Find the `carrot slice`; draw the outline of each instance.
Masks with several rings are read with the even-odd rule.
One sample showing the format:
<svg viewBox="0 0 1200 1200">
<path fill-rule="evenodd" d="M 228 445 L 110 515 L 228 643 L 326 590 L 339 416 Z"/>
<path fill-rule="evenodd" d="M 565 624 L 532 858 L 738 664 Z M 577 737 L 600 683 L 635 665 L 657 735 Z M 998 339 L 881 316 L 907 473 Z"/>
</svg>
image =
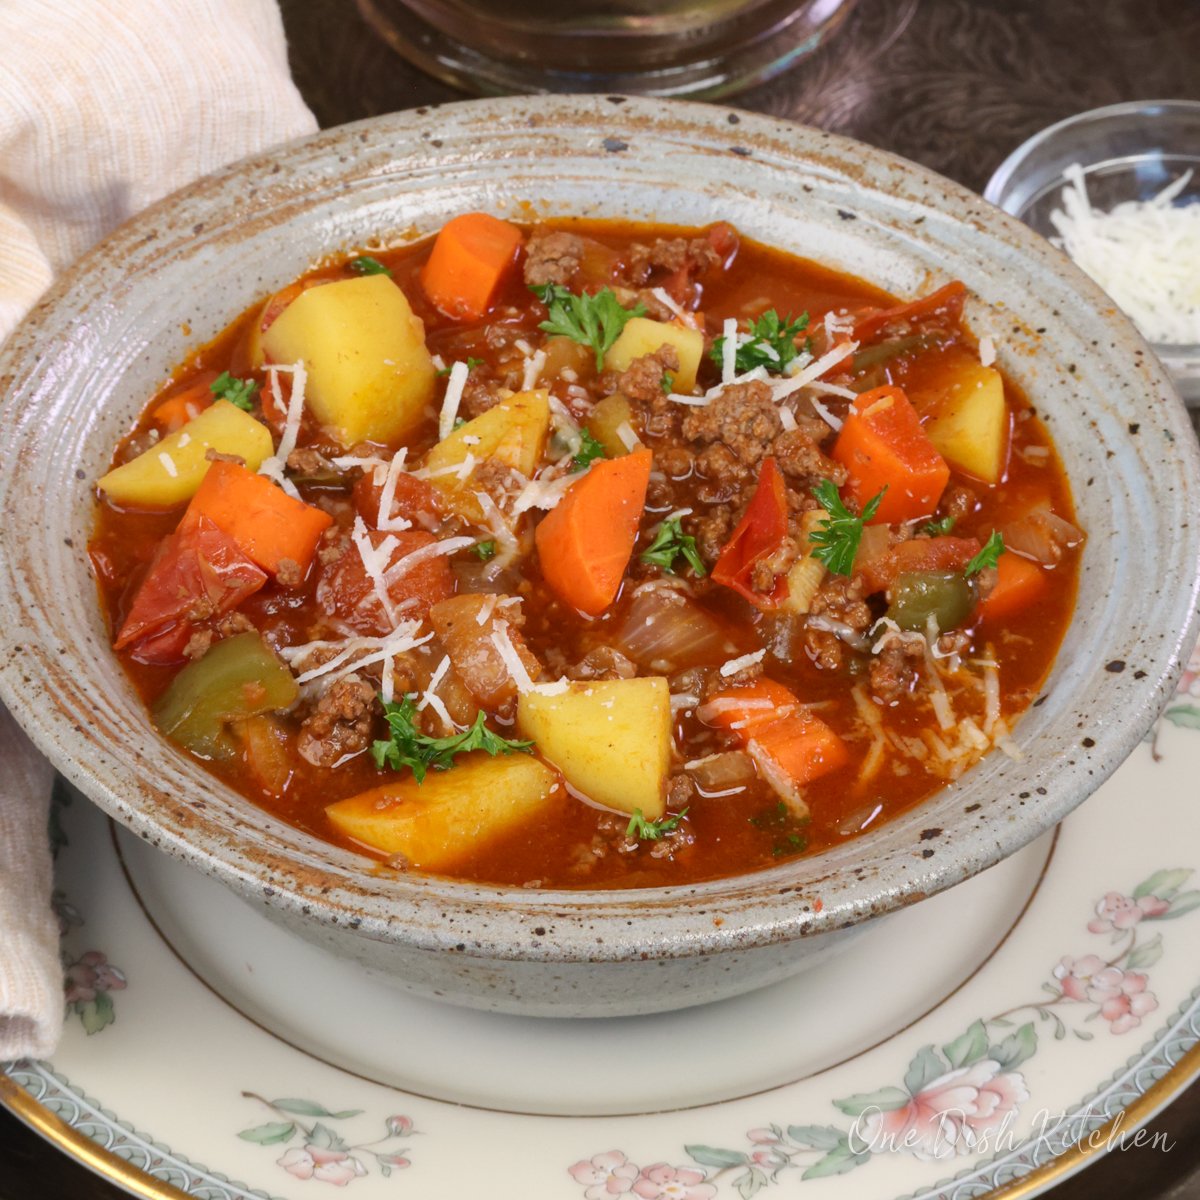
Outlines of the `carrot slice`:
<svg viewBox="0 0 1200 1200">
<path fill-rule="evenodd" d="M 911 403 L 901 389 L 886 385 L 861 394 L 853 404 L 833 449 L 832 457 L 846 467 L 849 477 L 843 492 L 861 509 L 875 496 L 887 488 L 871 524 L 892 524 L 913 520 L 933 512 L 949 480 L 950 469 L 927 436 Z"/>
<path fill-rule="evenodd" d="M 604 611 L 615 598 L 634 547 L 647 490 L 652 459 L 651 451 L 644 449 L 618 458 L 596 463 L 565 495 L 541 522 L 536 530 L 536 542 L 542 572 L 548 584 L 564 602 L 592 617 Z"/>
<path fill-rule="evenodd" d="M 205 516 L 231 537 L 251 560 L 272 575 L 277 574 L 283 559 L 294 561 L 302 573 L 307 573 L 321 535 L 332 523 L 332 518 L 323 511 L 287 495 L 268 479 L 236 463 L 216 461 L 210 467 L 189 505 L 179 528 L 187 528 Z"/>
<path fill-rule="evenodd" d="M 187 387 L 158 404 L 152 412 L 152 418 L 157 426 L 167 434 L 175 432 L 215 402 L 210 386 L 217 377 L 216 372 L 208 371 L 202 373 Z"/>
<path fill-rule="evenodd" d="M 731 535 L 713 569 L 712 580 L 738 592 L 758 608 L 765 610 L 777 608 L 786 599 L 788 592 L 786 573 L 776 575 L 772 591 L 768 593 L 754 591 L 752 584 L 755 564 L 778 552 L 786 537 L 788 525 L 788 508 L 785 483 L 774 458 L 769 456 L 763 460 L 755 492 L 741 520 Z"/>
<path fill-rule="evenodd" d="M 997 582 L 980 607 L 981 616 L 988 621 L 1010 617 L 1033 603 L 1043 592 L 1048 582 L 1044 571 L 1032 561 L 1014 553 L 1008 552 L 1001 555 L 997 562 Z"/>
<path fill-rule="evenodd" d="M 734 688 L 710 698 L 700 711 L 705 723 L 732 731 L 750 753 L 771 785 L 794 804 L 800 803 L 794 789 L 845 765 L 849 760 L 849 752 L 844 742 L 829 726 L 802 704 L 789 689 L 770 679 L 761 679 L 751 684 Z"/>
<path fill-rule="evenodd" d="M 446 315 L 461 320 L 476 320 L 486 313 L 503 278 L 515 261 L 522 239 L 521 232 L 515 226 L 484 213 L 476 212 L 464 214 L 449 221 L 438 234 L 427 262 L 421 272 L 421 281 L 431 302 Z"/>
</svg>

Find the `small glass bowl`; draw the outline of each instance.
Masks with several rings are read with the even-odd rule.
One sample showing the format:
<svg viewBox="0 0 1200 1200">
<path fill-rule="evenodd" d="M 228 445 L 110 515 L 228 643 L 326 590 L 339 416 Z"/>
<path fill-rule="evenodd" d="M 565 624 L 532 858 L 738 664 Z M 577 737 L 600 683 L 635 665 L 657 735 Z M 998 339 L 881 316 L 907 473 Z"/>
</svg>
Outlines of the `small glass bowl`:
<svg viewBox="0 0 1200 1200">
<path fill-rule="evenodd" d="M 1149 200 L 1190 169 L 1194 173 L 1174 204 L 1200 203 L 1200 101 L 1134 101 L 1095 109 L 1054 124 L 1027 140 L 1003 162 L 985 187 L 984 198 L 1013 215 L 1047 238 L 1056 235 L 1049 214 L 1061 204 L 1065 169 L 1076 163 L 1082 167 L 1091 204 L 1105 211 L 1126 200 Z M 1187 405 L 1200 408 L 1200 345 L 1153 345 Z"/>
</svg>

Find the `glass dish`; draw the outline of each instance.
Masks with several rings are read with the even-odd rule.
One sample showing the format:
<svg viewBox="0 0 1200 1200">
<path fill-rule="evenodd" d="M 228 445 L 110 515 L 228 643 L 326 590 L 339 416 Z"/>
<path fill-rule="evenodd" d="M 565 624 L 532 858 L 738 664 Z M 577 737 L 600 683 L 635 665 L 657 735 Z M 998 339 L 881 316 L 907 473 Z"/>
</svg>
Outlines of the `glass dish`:
<svg viewBox="0 0 1200 1200">
<path fill-rule="evenodd" d="M 1046 238 L 1056 235 L 1049 214 L 1062 206 L 1061 193 L 1067 182 L 1063 172 L 1077 162 L 1082 168 L 1092 206 L 1106 211 L 1125 200 L 1150 200 L 1187 171 L 1194 172 L 1174 204 L 1200 203 L 1200 101 L 1135 101 L 1087 111 L 1042 130 L 1015 150 L 992 176 L 984 192 L 985 199 L 1012 214 Z M 1189 407 L 1200 407 L 1200 345 L 1154 344 L 1154 348 Z"/>
</svg>

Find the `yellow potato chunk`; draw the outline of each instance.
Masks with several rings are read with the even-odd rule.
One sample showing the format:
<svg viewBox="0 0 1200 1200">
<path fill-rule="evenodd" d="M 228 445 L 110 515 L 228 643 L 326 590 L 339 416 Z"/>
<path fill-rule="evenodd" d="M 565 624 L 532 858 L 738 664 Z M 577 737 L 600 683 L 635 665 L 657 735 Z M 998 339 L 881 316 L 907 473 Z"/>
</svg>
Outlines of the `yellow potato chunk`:
<svg viewBox="0 0 1200 1200">
<path fill-rule="evenodd" d="M 517 723 L 522 737 L 534 740 L 540 754 L 559 769 L 571 786 L 599 805 L 629 813 L 639 808 L 646 820 L 658 820 L 665 811 L 665 793 L 672 747 L 672 724 L 667 679 L 653 677 L 572 683 L 560 695 L 528 691 L 519 698 Z"/>
<path fill-rule="evenodd" d="M 446 870 L 478 848 L 480 843 L 503 834 L 533 818 L 563 794 L 557 774 L 531 755 L 522 753 L 492 757 L 481 751 L 457 758 L 455 765 L 447 771 L 430 770 L 421 785 L 410 775 L 329 805 L 325 811 L 332 825 L 346 837 L 388 855 L 402 854 L 414 868 L 435 872 Z"/>
<path fill-rule="evenodd" d="M 640 447 L 641 442 L 632 426 L 633 413 L 628 397 L 618 392 L 608 396 L 597 402 L 587 419 L 586 425 L 589 432 L 603 446 L 606 456 L 612 458 L 623 456 Z M 629 446 L 621 435 L 624 426 L 634 433 L 634 444 Z"/>
<path fill-rule="evenodd" d="M 1002 378 L 996 370 L 973 362 L 966 362 L 957 370 L 945 389 L 937 405 L 937 414 L 927 427 L 928 436 L 936 448 L 951 465 L 990 484 L 996 484 L 1002 476 L 1007 457 L 1009 418 L 1005 401 Z"/>
<path fill-rule="evenodd" d="M 98 486 L 113 503 L 136 508 L 169 508 L 186 502 L 197 490 L 210 465 L 205 453 L 211 448 L 221 453 L 240 456 L 253 471 L 275 451 L 271 434 L 264 424 L 226 400 L 217 401 L 174 433 L 162 439 L 134 459 L 110 471 L 99 480 Z"/>
<path fill-rule="evenodd" d="M 306 290 L 283 311 L 262 337 L 262 348 L 272 362 L 280 363 L 304 362 L 308 375 L 306 405 L 345 448 L 363 441 L 396 443 L 421 423 L 434 392 L 435 369 L 424 341 L 423 324 L 415 317 L 402 290 L 386 275 L 379 274 L 338 281 Z"/>
<path fill-rule="evenodd" d="M 702 331 L 674 323 L 666 323 L 636 316 L 629 320 L 605 356 L 604 365 L 607 370 L 624 371 L 636 359 L 653 353 L 664 345 L 671 345 L 677 350 L 680 364 L 679 370 L 675 372 L 671 390 L 681 393 L 690 392 L 695 387 L 696 377 L 704 347 L 704 339 Z"/>
<path fill-rule="evenodd" d="M 543 456 L 550 424 L 548 391 L 540 389 L 516 394 L 453 431 L 430 451 L 425 464 L 430 483 L 439 489 L 451 509 L 467 519 L 476 522 L 483 521 L 483 513 L 475 495 L 474 468 L 462 478 L 452 470 L 466 462 L 469 455 L 478 465 L 488 459 L 496 460 L 528 477 L 532 476 Z"/>
</svg>

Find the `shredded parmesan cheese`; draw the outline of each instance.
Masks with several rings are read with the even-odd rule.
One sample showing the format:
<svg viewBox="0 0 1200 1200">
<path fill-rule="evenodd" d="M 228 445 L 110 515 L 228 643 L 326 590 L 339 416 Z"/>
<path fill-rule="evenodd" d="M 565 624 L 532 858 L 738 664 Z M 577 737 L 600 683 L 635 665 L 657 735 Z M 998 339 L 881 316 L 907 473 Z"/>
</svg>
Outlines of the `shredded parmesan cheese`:
<svg viewBox="0 0 1200 1200">
<path fill-rule="evenodd" d="M 390 535 L 376 548 L 372 542 L 364 521 L 361 516 L 355 516 L 352 539 L 360 558 L 365 573 L 371 583 L 374 594 L 389 622 L 395 627 L 396 613 L 389 592 L 383 569 L 398 544 L 396 539 Z"/>
<path fill-rule="evenodd" d="M 843 425 L 843 421 L 837 417 L 815 397 L 810 397 L 810 402 L 814 410 L 823 421 L 835 431 L 839 431 Z M 781 408 L 780 413 L 782 418 L 782 413 L 787 410 Z"/>
<path fill-rule="evenodd" d="M 490 638 L 520 693 L 528 692 L 534 687 L 533 682 L 510 637 L 508 621 L 498 620 L 491 634 Z"/>
<path fill-rule="evenodd" d="M 357 637 L 341 642 L 319 641 L 281 649 L 279 655 L 293 667 L 315 652 L 340 647 L 340 652 L 331 659 L 297 676 L 297 682 L 302 685 L 328 675 L 331 680 L 377 662 L 383 662 L 397 655 L 420 646 L 432 639 L 433 632 L 421 637 L 416 636 L 420 628 L 420 621 L 404 622 L 384 638 Z"/>
<path fill-rule="evenodd" d="M 417 548 L 394 562 L 384 571 L 384 578 L 389 587 L 422 562 L 428 561 L 443 555 L 448 555 L 475 544 L 477 539 L 469 536 L 459 536 L 445 539 Z"/>
<path fill-rule="evenodd" d="M 680 322 L 692 328 L 698 328 L 698 324 L 694 314 L 684 310 L 664 288 L 660 287 L 651 288 L 651 294 L 666 308 L 673 313 Z"/>
<path fill-rule="evenodd" d="M 854 353 L 858 348 L 858 343 L 854 341 L 846 341 L 835 347 L 790 378 L 776 384 L 773 389 L 774 399 L 778 401 L 827 374 L 832 368 Z"/>
<path fill-rule="evenodd" d="M 734 382 L 736 370 L 736 353 L 738 345 L 737 322 L 736 318 L 728 318 L 724 321 L 723 330 L 722 357 L 722 386 L 728 385 Z"/>
<path fill-rule="evenodd" d="M 546 363 L 546 354 L 544 350 L 539 349 L 525 362 L 522 384 L 522 391 L 528 391 L 534 388 Z"/>
<path fill-rule="evenodd" d="M 623 421 L 617 426 L 615 431 L 619 439 L 628 451 L 633 451 L 639 444 L 638 438 L 628 421 Z"/>
<path fill-rule="evenodd" d="M 727 661 L 719 668 L 721 676 L 728 677 L 736 674 L 746 668 L 761 662 L 766 652 L 764 648 Z"/>
<path fill-rule="evenodd" d="M 439 439 L 446 439 L 453 430 L 463 393 L 469 374 L 469 368 L 466 362 L 456 361 L 451 368 L 439 417 Z"/>
<path fill-rule="evenodd" d="M 795 431 L 798 427 L 794 414 L 791 409 L 786 406 L 781 405 L 779 411 L 780 422 L 785 432 Z"/>
<path fill-rule="evenodd" d="M 178 470 L 175 463 L 171 457 L 167 452 L 163 451 L 158 454 L 158 459 L 167 473 L 172 478 L 178 477 Z"/>
<path fill-rule="evenodd" d="M 284 429 L 276 453 L 265 460 L 259 467 L 259 473 L 267 475 L 282 487 L 285 492 L 295 498 L 299 498 L 298 491 L 284 473 L 287 459 L 295 448 L 299 433 L 305 398 L 307 376 L 303 361 L 298 361 L 290 366 L 273 365 L 268 368 L 269 384 L 276 406 L 282 408 L 282 394 L 279 383 L 279 373 L 285 371 L 292 372 L 292 388 L 286 412 Z"/>
<path fill-rule="evenodd" d="M 406 459 L 406 448 L 401 448 L 393 457 L 387 469 L 381 493 L 376 525 L 378 529 L 385 531 L 401 531 L 411 527 L 411 522 L 402 517 L 393 517 L 391 513 L 398 479 Z"/>
<path fill-rule="evenodd" d="M 991 335 L 986 335 L 980 339 L 978 349 L 981 366 L 990 367 L 996 362 L 997 356 L 995 342 Z"/>
<path fill-rule="evenodd" d="M 1200 204 L 1174 202 L 1192 178 L 1189 170 L 1149 201 L 1125 201 L 1106 213 L 1092 208 L 1082 167 L 1076 163 L 1063 172 L 1068 184 L 1061 193 L 1062 208 L 1053 210 L 1049 219 L 1060 236 L 1051 240 L 1061 248 L 1111 296 L 1150 341 L 1162 344 L 1189 344 L 1200 341 Z"/>
</svg>

